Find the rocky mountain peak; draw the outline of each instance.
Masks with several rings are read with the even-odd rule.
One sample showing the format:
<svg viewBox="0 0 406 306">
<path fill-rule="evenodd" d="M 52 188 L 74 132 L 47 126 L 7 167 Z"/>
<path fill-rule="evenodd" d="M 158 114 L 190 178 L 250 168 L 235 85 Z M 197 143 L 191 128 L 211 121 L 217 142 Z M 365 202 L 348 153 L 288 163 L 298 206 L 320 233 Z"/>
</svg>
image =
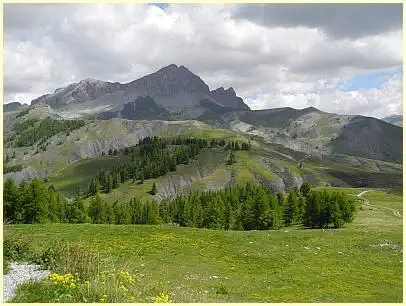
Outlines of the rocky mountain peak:
<svg viewBox="0 0 406 306">
<path fill-rule="evenodd" d="M 178 66 L 174 64 L 171 64 L 153 73 L 127 84 L 127 86 L 130 90 L 134 90 L 144 95 L 157 96 L 172 96 L 177 94 L 178 92 L 183 91 L 191 93 L 209 93 L 209 87 L 202 79 L 183 66 Z"/>
<path fill-rule="evenodd" d="M 246 110 L 250 110 L 250 109 L 243 101 L 243 99 L 237 96 L 235 90 L 231 87 L 226 90 L 224 87 L 220 87 L 210 92 L 210 96 L 217 101 L 223 105 L 227 107 L 230 107 L 238 109 Z"/>
</svg>

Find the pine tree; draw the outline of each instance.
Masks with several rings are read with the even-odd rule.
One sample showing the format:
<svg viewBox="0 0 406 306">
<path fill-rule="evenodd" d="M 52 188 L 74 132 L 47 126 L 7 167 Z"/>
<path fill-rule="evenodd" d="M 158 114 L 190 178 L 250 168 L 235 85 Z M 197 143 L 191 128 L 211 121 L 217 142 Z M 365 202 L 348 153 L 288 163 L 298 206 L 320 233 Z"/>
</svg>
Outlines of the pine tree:
<svg viewBox="0 0 406 306">
<path fill-rule="evenodd" d="M 231 151 L 230 150 L 229 155 L 227 162 L 227 165 L 231 165 L 237 162 L 236 161 L 235 155 L 233 151 Z"/>
<path fill-rule="evenodd" d="M 150 192 L 151 195 L 156 195 L 157 191 L 157 188 L 155 183 L 154 181 L 152 188 Z"/>
<path fill-rule="evenodd" d="M 106 217 L 101 214 L 103 214 L 102 207 L 102 200 L 99 194 L 95 194 L 97 195 L 90 200 L 89 208 L 89 212 L 88 214 L 92 222 L 93 223 L 98 224 L 103 223 L 102 220 L 103 219 Z"/>
<path fill-rule="evenodd" d="M 75 198 L 73 202 L 69 204 L 66 211 L 67 219 L 69 223 L 84 223 L 86 219 L 86 212 L 85 207 L 83 201 L 78 198 Z"/>
<path fill-rule="evenodd" d="M 299 213 L 298 204 L 296 193 L 294 190 L 291 190 L 288 195 L 286 202 L 284 218 L 285 220 L 285 226 L 290 226 L 291 224 L 295 224 L 298 220 L 298 211 Z"/>
<path fill-rule="evenodd" d="M 112 174 L 108 174 L 107 179 L 106 192 L 106 193 L 110 193 L 112 191 L 113 187 L 113 179 L 111 175 Z"/>
<path fill-rule="evenodd" d="M 42 184 L 42 182 L 36 178 L 30 183 L 29 188 L 30 192 L 29 197 L 29 203 L 25 211 L 26 215 L 25 214 L 25 219 L 26 223 L 44 223 L 48 222 L 48 213 L 49 213 L 47 204 L 46 193 L 45 189 Z"/>
<path fill-rule="evenodd" d="M 300 189 L 300 193 L 305 197 L 307 197 L 309 195 L 311 188 L 310 184 L 306 181 L 301 185 Z"/>
<path fill-rule="evenodd" d="M 4 206 L 3 210 L 4 214 L 4 221 L 7 222 L 17 223 L 17 215 L 19 212 L 21 213 L 19 205 L 19 201 L 18 197 L 19 191 L 13 180 L 9 177 L 4 184 L 3 193 Z"/>
<path fill-rule="evenodd" d="M 279 207 L 284 207 L 285 203 L 285 198 L 283 193 L 282 192 L 278 192 L 277 195 L 277 200 Z"/>
</svg>

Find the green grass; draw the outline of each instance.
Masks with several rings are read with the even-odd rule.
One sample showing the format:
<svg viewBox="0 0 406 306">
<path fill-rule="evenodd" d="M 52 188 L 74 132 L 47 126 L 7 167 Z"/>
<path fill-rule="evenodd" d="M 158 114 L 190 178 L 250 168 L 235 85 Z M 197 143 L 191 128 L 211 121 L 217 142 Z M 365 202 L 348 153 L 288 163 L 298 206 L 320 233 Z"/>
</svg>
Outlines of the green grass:
<svg viewBox="0 0 406 306">
<path fill-rule="evenodd" d="M 278 176 L 271 171 L 271 170 L 266 168 L 257 161 L 252 153 L 247 151 L 236 151 L 235 154 L 237 162 L 236 164 L 232 165 L 232 169 L 234 170 L 236 178 L 236 182 L 239 184 L 243 184 L 250 181 L 255 180 L 255 176 L 257 175 L 261 176 L 265 179 L 274 181 L 278 179 Z"/>
<path fill-rule="evenodd" d="M 58 190 L 64 193 L 71 194 L 79 187 L 84 188 L 88 185 L 91 179 L 102 169 L 107 169 L 111 168 L 116 164 L 118 160 L 118 156 L 103 156 L 98 158 L 85 159 L 78 161 L 72 164 L 53 175 L 48 178 L 49 184 L 53 184 Z"/>
<path fill-rule="evenodd" d="M 169 226 L 99 225 L 71 225 L 65 224 L 5 225 L 6 233 L 21 233 L 33 238 L 33 248 L 40 249 L 47 247 L 50 242 L 61 236 L 72 243 L 83 244 L 98 250 L 103 258 L 110 258 L 118 268 L 125 266 L 127 270 L 135 273 L 140 280 L 137 284 L 140 291 L 137 301 L 150 301 L 151 292 L 167 292 L 175 302 L 377 302 L 402 302 L 402 296 L 402 243 L 402 219 L 387 213 L 384 208 L 358 210 L 354 222 L 339 230 L 306 230 L 286 228 L 276 231 L 261 231 L 243 232 L 181 228 Z M 398 209 L 402 208 L 402 198 L 382 191 L 374 191 L 365 195 L 373 205 L 386 206 Z M 17 301 L 24 302 L 40 300 L 40 292 L 31 295 L 33 288 L 27 287 L 18 292 Z M 375 247 L 385 240 L 391 240 L 398 248 Z M 356 195 L 364 189 L 340 189 L 349 194 Z"/>
</svg>

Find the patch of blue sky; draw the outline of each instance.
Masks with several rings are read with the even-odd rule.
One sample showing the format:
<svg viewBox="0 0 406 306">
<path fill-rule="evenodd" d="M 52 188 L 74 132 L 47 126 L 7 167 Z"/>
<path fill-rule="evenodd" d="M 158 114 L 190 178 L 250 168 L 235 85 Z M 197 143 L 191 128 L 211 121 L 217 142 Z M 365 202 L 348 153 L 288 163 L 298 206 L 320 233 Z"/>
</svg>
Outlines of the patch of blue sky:
<svg viewBox="0 0 406 306">
<path fill-rule="evenodd" d="M 158 7 L 164 10 L 166 10 L 166 8 L 170 5 L 167 3 L 151 3 L 148 5 L 153 5 Z"/>
<path fill-rule="evenodd" d="M 393 70 L 383 71 L 371 73 L 361 74 L 356 75 L 345 79 L 337 84 L 335 91 L 342 91 L 346 92 L 351 91 L 356 91 L 364 89 L 382 88 L 387 80 L 391 78 L 402 77 L 402 70 L 400 67 L 399 69 Z"/>
</svg>

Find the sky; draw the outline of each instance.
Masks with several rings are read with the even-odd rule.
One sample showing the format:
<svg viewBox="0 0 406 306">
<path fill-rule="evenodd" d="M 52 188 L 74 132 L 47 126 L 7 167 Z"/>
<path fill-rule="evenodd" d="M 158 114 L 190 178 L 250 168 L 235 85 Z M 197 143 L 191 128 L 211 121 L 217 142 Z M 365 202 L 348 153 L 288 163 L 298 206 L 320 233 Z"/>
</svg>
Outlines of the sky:
<svg viewBox="0 0 406 306">
<path fill-rule="evenodd" d="M 303 108 L 313 106 L 324 111 L 342 114 L 357 114 L 381 118 L 393 114 L 402 114 L 402 4 L 163 4 L 146 4 L 4 4 L 4 103 L 15 101 L 26 103 L 42 95 L 86 78 L 125 83 L 134 80 L 170 64 L 182 65 L 201 77 L 211 89 L 232 87 L 253 110 L 281 107 Z"/>
</svg>

